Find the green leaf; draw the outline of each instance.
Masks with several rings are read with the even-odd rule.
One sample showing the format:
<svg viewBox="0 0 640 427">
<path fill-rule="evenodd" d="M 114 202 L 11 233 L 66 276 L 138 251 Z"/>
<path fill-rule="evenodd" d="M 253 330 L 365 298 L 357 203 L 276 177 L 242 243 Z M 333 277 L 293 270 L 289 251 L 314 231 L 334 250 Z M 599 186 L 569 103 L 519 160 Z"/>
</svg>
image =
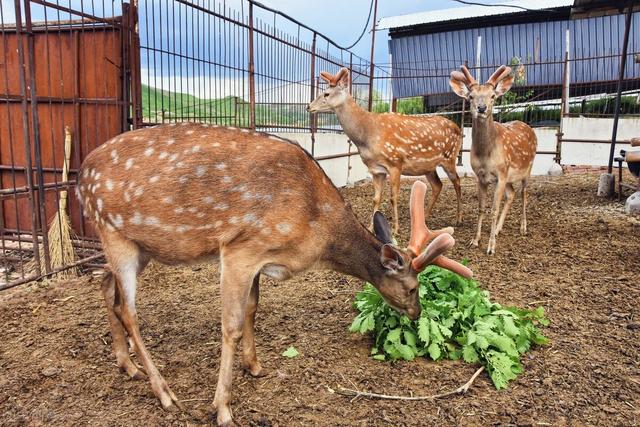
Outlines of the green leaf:
<svg viewBox="0 0 640 427">
<path fill-rule="evenodd" d="M 375 327 L 375 321 L 373 313 L 371 313 L 366 317 L 364 318 L 360 326 L 359 331 L 362 334 L 373 331 Z"/>
<path fill-rule="evenodd" d="M 506 388 L 508 382 L 516 378 L 517 374 L 514 370 L 519 368 L 519 363 L 515 361 L 507 355 L 503 353 L 491 350 L 486 353 L 487 359 L 487 366 L 490 377 L 497 389 L 501 389 Z"/>
<path fill-rule="evenodd" d="M 400 341 L 400 337 L 402 330 L 402 328 L 396 328 L 392 330 L 387 334 L 386 340 L 393 343 L 398 342 Z"/>
<path fill-rule="evenodd" d="M 417 341 L 417 337 L 416 336 L 413 332 L 406 330 L 403 333 L 406 345 L 416 348 Z"/>
<path fill-rule="evenodd" d="M 428 351 L 430 356 L 432 360 L 437 360 L 439 359 L 441 355 L 441 351 L 440 347 L 436 342 L 432 342 L 428 347 Z"/>
<path fill-rule="evenodd" d="M 411 347 L 407 345 L 403 344 L 399 342 L 394 343 L 394 344 L 400 355 L 404 360 L 410 361 L 414 359 L 415 358 L 415 354 Z"/>
<path fill-rule="evenodd" d="M 430 331 L 429 327 L 430 323 L 430 319 L 426 317 L 421 317 L 418 321 L 418 335 L 421 341 L 427 346 L 429 345 L 430 341 Z"/>
<path fill-rule="evenodd" d="M 512 317 L 506 316 L 505 315 L 502 319 L 503 324 L 505 333 L 509 336 L 511 337 L 515 337 L 519 335 L 520 331 L 516 326 Z"/>
<path fill-rule="evenodd" d="M 300 354 L 292 344 L 289 348 L 282 353 L 282 356 L 289 358 L 294 358 L 298 356 Z"/>
<path fill-rule="evenodd" d="M 479 361 L 479 358 L 477 353 L 473 346 L 469 345 L 465 345 L 462 349 L 462 356 L 464 361 L 468 363 L 475 363 Z"/>
<path fill-rule="evenodd" d="M 360 326 L 362 323 L 362 319 L 361 315 L 357 315 L 359 316 L 355 317 L 349 329 L 350 332 L 359 332 L 360 328 Z"/>
<path fill-rule="evenodd" d="M 386 360 L 386 358 L 384 354 L 378 354 L 373 356 L 373 359 L 377 360 L 382 361 Z"/>
</svg>

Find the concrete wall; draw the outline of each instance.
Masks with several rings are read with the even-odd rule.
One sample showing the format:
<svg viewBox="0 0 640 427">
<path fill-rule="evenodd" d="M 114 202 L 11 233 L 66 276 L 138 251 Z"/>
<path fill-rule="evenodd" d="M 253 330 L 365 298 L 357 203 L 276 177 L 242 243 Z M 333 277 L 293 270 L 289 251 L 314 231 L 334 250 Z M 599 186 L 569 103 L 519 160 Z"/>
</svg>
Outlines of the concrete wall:
<svg viewBox="0 0 640 427">
<path fill-rule="evenodd" d="M 319 162 L 328 175 L 337 186 L 341 187 L 370 177 L 367 169 L 357 154 L 352 156 L 335 159 L 323 160 Z M 562 152 L 562 164 L 568 164 L 606 166 L 608 162 L 609 144 L 569 143 L 563 143 Z M 564 138 L 573 139 L 597 139 L 606 140 L 611 138 L 613 119 L 577 118 L 565 118 L 563 123 L 565 133 Z M 349 144 L 345 134 L 323 133 L 316 134 L 315 157 L 339 154 L 358 151 L 354 144 Z M 538 151 L 555 151 L 557 128 L 536 128 L 534 130 L 538 138 Z M 618 139 L 625 140 L 640 136 L 640 118 L 621 118 L 619 122 Z M 532 175 L 545 175 L 553 162 L 553 155 L 538 154 L 534 162 Z M 294 140 L 300 143 L 302 147 L 311 152 L 311 135 L 307 133 L 279 133 L 280 136 Z M 461 176 L 473 174 L 470 164 L 469 153 L 463 153 L 463 165 L 458 167 L 458 171 Z M 468 150 L 471 146 L 471 128 L 464 128 L 464 135 L 463 148 Z M 616 155 L 620 148 L 628 148 L 630 145 L 621 145 L 616 151 Z M 439 167 L 439 176 L 447 177 Z"/>
</svg>

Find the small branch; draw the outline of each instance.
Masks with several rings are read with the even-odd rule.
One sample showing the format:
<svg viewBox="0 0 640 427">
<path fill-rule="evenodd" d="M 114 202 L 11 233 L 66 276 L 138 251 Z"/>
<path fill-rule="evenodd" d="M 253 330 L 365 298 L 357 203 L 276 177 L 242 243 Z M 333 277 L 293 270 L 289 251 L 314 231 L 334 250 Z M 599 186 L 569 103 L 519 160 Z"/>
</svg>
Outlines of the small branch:
<svg viewBox="0 0 640 427">
<path fill-rule="evenodd" d="M 414 401 L 421 400 L 434 400 L 458 394 L 465 394 L 477 377 L 485 368 L 483 366 L 478 369 L 469 380 L 469 381 L 456 389 L 448 392 L 429 396 L 407 396 L 389 395 L 367 392 L 361 391 L 354 389 L 348 389 L 340 386 L 336 393 L 346 396 L 353 397 L 352 401 L 359 397 L 363 397 L 375 399 L 398 400 L 410 400 Z"/>
</svg>

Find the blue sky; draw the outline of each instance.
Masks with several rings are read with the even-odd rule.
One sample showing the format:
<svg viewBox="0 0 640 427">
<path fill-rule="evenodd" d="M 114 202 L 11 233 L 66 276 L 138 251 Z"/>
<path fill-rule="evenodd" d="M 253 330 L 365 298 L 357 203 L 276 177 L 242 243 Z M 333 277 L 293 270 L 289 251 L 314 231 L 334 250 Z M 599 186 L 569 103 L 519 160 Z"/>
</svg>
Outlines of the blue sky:
<svg viewBox="0 0 640 427">
<path fill-rule="evenodd" d="M 353 43 L 360 33 L 366 21 L 371 0 L 261 0 L 264 4 L 282 11 L 344 45 Z M 444 9 L 465 6 L 450 0 L 378 0 L 378 18 L 432 10 Z M 376 63 L 388 62 L 388 53 L 387 44 L 388 36 L 386 30 L 376 33 Z M 369 59 L 371 34 L 368 29 L 363 39 L 352 51 L 359 55 Z M 483 0 L 484 3 L 499 3 L 493 0 Z"/>
</svg>

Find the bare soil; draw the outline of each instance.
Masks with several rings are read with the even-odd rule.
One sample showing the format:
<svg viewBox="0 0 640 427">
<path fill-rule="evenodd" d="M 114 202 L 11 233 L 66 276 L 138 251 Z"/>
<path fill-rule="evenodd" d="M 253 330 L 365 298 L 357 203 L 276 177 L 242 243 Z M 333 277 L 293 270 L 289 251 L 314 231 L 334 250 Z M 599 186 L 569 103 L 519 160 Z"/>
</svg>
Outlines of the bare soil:
<svg viewBox="0 0 640 427">
<path fill-rule="evenodd" d="M 478 367 L 459 362 L 376 362 L 369 357 L 371 339 L 346 330 L 355 314 L 351 306 L 354 295 L 362 286 L 361 281 L 330 272 L 310 272 L 282 284 L 263 280 L 257 323 L 257 348 L 263 365 L 271 371 L 266 378 L 255 379 L 241 374 L 237 362 L 233 405 L 235 418 L 240 425 L 269 426 L 321 425 L 338 426 L 390 425 L 394 426 L 459 425 L 637 425 L 640 414 L 640 319 L 636 318 L 640 296 L 638 281 L 640 222 L 624 215 L 622 204 L 596 198 L 597 174 L 533 179 L 529 209 L 529 236 L 519 236 L 520 200 L 518 195 L 497 246 L 495 257 L 484 254 L 490 228 L 486 226 L 480 248 L 467 248 L 477 217 L 474 181 L 468 178 L 463 181 L 465 224 L 455 230 L 458 243 L 452 255 L 457 258 L 467 257 L 481 285 L 500 303 L 528 307 L 543 304 L 552 323 L 545 330 L 552 344 L 534 349 L 524 357 L 525 372 L 505 390 L 497 391 L 483 372 L 467 394 L 436 401 L 411 402 L 352 399 L 330 392 L 340 386 L 387 394 L 429 395 L 453 389 L 467 381 Z M 138 306 L 143 336 L 162 373 L 190 411 L 184 414 L 164 413 L 146 381 L 131 381 L 116 368 L 97 277 L 87 276 L 76 281 L 20 287 L 0 294 L 0 425 L 210 425 L 215 419 L 210 406 L 216 385 L 220 344 L 218 270 L 213 266 L 175 268 L 152 264 L 141 277 Z M 430 224 L 433 229 L 453 224 L 455 213 L 454 189 L 447 182 Z M 372 190 L 369 184 L 343 190 L 361 219 L 369 220 Z M 400 242 L 407 243 L 409 180 L 402 185 Z M 289 345 L 295 345 L 301 355 L 291 360 L 280 356 Z"/>
</svg>

